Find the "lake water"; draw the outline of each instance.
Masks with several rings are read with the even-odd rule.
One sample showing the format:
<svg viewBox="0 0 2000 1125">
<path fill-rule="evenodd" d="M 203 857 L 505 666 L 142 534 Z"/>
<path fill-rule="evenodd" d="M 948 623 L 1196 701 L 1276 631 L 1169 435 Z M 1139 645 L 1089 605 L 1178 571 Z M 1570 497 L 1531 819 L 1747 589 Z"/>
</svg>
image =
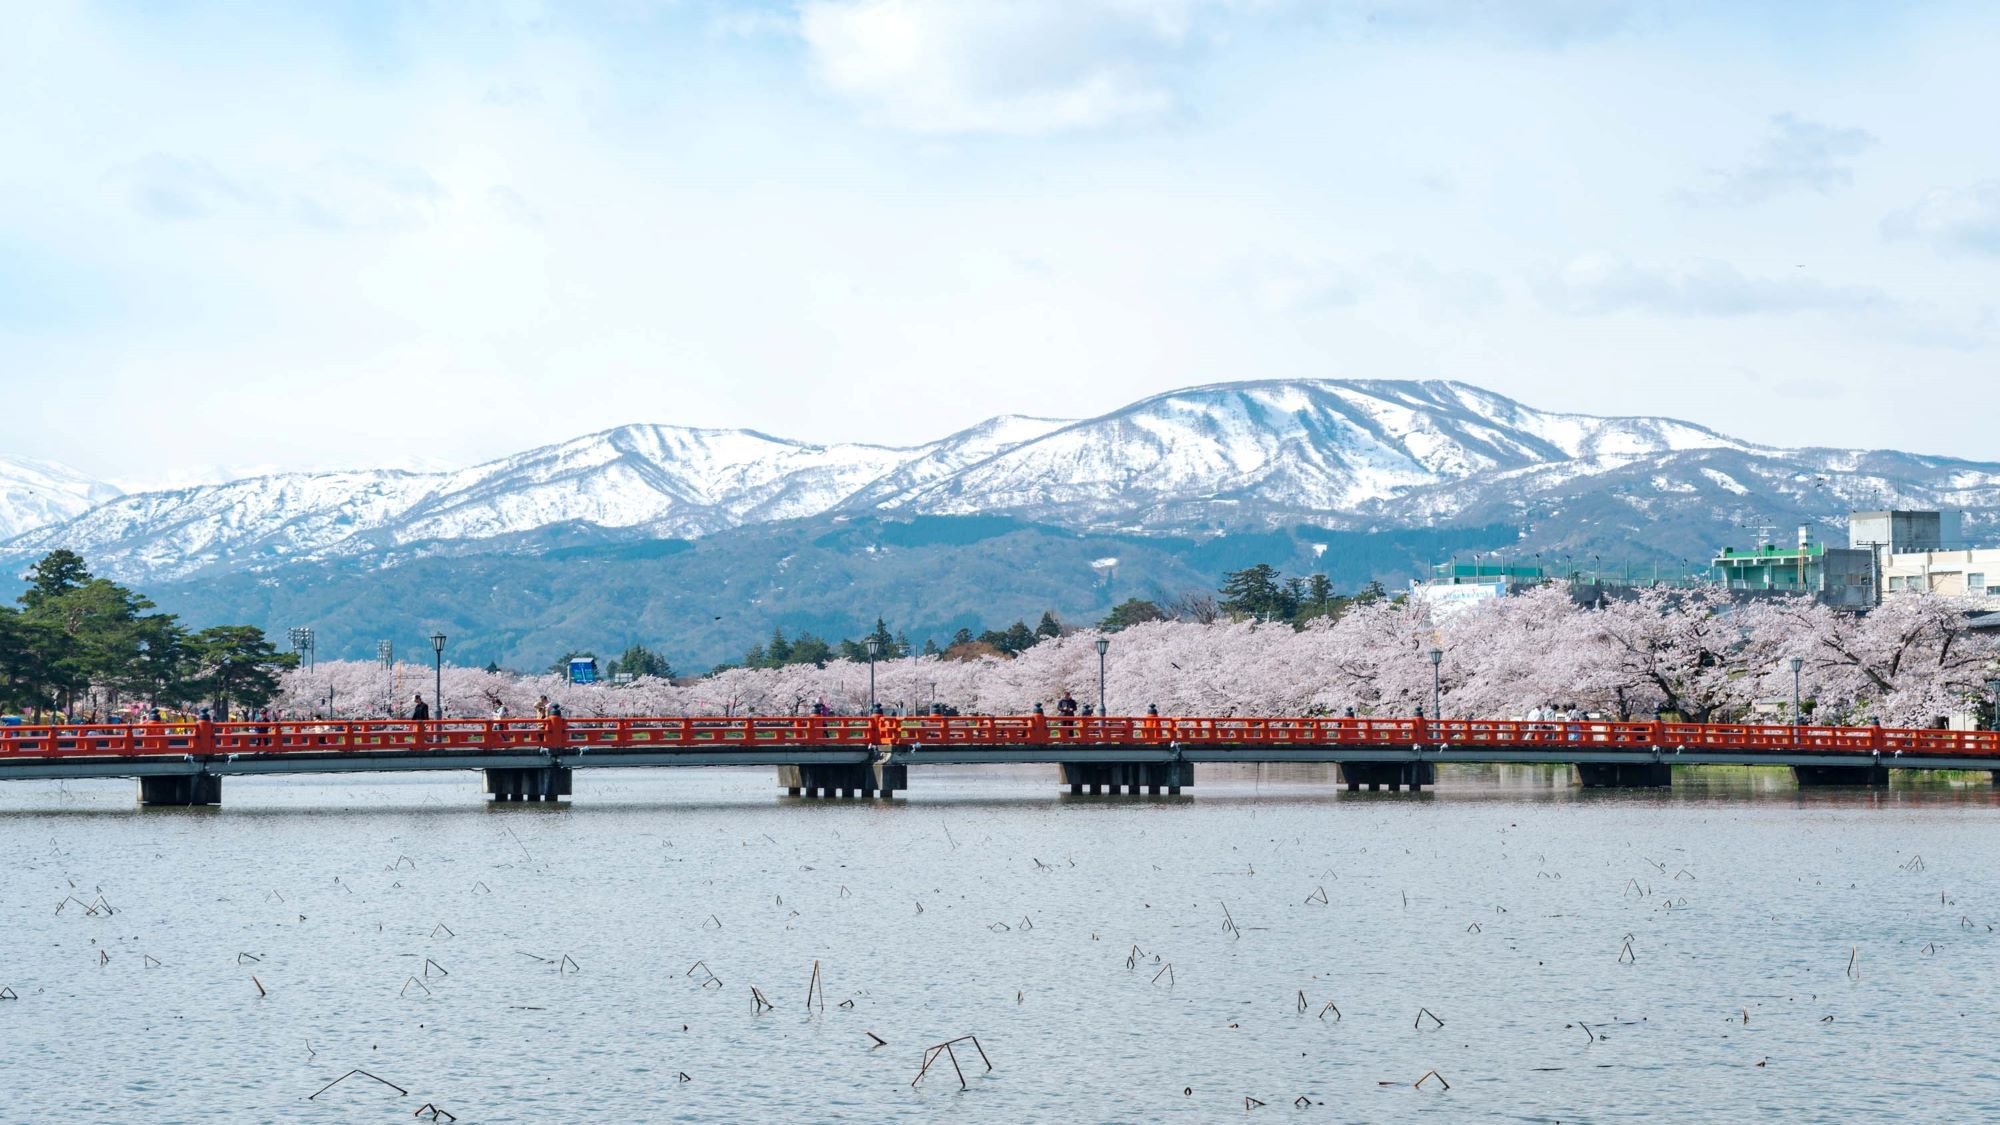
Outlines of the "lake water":
<svg viewBox="0 0 2000 1125">
<path fill-rule="evenodd" d="M 1781 771 L 1690 771 L 1672 793 L 1581 793 L 1544 769 L 1445 769 L 1435 793 L 1343 793 L 1314 768 L 1202 769 L 1189 797 L 1148 799 L 1058 795 L 1053 769 L 928 769 L 896 803 L 787 800 L 767 770 L 579 771 L 573 804 L 486 807 L 473 774 L 226 780 L 220 810 L 136 810 L 132 781 L 0 784 L 0 982 L 0 1121 L 406 1121 L 427 1102 L 467 1122 L 948 1119 L 1089 1122 L 1243 1118 L 1343 1121 L 1980 1120 L 2000 1116 L 2000 801 L 1984 777 L 1875 792 L 1795 791 Z M 956 1055 L 967 1090 L 944 1058 L 912 1089 L 927 1045 L 975 1034 Z M 806 1007 L 816 961 L 825 1005 Z"/>
</svg>

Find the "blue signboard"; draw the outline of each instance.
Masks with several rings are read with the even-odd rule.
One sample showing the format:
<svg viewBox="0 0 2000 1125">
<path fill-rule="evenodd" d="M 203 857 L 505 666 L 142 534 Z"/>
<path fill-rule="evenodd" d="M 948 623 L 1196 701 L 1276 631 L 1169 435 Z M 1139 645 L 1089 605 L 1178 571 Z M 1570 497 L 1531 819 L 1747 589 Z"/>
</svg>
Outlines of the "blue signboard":
<svg viewBox="0 0 2000 1125">
<path fill-rule="evenodd" d="M 568 679 L 571 684 L 592 684 L 598 680 L 597 665 L 594 657 L 579 657 L 570 659 L 568 666 Z"/>
</svg>

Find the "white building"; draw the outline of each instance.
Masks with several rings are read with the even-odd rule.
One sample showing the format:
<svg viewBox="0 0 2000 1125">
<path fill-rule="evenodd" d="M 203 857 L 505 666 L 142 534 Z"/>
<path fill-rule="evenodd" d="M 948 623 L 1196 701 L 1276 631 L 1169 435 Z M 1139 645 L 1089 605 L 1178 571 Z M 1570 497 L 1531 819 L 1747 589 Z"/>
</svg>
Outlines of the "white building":
<svg viewBox="0 0 2000 1125">
<path fill-rule="evenodd" d="M 2000 609 L 2000 548 L 1965 548 L 1960 541 L 1959 513 L 1915 511 L 1852 512 L 1849 523 L 1849 547 L 1869 550 L 1875 562 L 1877 596 L 1908 590 L 1981 599 L 1990 608 Z"/>
</svg>

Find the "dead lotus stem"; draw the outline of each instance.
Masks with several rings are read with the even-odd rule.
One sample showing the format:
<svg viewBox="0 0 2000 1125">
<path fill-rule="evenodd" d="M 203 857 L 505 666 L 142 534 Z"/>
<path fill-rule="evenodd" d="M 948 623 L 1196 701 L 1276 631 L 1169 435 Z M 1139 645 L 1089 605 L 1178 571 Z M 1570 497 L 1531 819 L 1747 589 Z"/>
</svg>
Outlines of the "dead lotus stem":
<svg viewBox="0 0 2000 1125">
<path fill-rule="evenodd" d="M 821 982 L 820 962 L 816 959 L 813 963 L 805 1007 L 809 1011 L 813 1009 L 816 1000 L 819 1010 L 823 1012 L 825 1006 L 824 1001 L 823 986 Z"/>
<path fill-rule="evenodd" d="M 994 1068 L 976 1037 L 969 1034 L 949 1040 L 926 1049 L 922 1065 L 917 1075 L 910 1084 L 914 1089 L 923 1079 L 936 1058 L 942 1055 L 950 1059 L 963 1090 L 968 1088 L 966 1081 L 953 1049 L 956 1044 L 970 1042 L 979 1054 L 989 1074 Z"/>
<path fill-rule="evenodd" d="M 364 1070 L 355 1069 L 350 1071 L 329 1083 L 314 1094 L 309 1096 L 308 1100 L 314 1100 L 319 1096 L 349 1078 L 358 1075 L 372 1080 L 395 1090 L 399 1096 L 407 1096 L 408 1090 Z"/>
<path fill-rule="evenodd" d="M 1413 1028 L 1420 1027 L 1423 1020 L 1427 1017 L 1434 1022 L 1436 1028 L 1444 1027 L 1444 1022 L 1426 1007 L 1421 1007 L 1413 1024 Z"/>
<path fill-rule="evenodd" d="M 1433 1068 L 1412 1085 L 1416 1088 L 1421 1089 L 1425 1081 L 1435 1078 L 1445 1091 L 1450 1089 L 1449 1083 Z"/>
</svg>

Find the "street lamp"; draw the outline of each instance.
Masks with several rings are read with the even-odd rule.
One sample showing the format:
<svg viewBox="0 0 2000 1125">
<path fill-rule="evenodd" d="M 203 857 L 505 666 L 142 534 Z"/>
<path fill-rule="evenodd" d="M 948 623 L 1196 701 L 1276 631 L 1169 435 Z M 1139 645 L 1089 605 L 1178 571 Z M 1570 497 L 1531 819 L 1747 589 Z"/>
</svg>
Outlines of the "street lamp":
<svg viewBox="0 0 2000 1125">
<path fill-rule="evenodd" d="M 1100 636 L 1093 645 L 1099 657 L 1100 671 L 1099 679 L 1100 683 L 1098 713 L 1101 718 L 1107 714 L 1105 704 L 1105 662 L 1109 644 L 1108 638 Z"/>
<path fill-rule="evenodd" d="M 880 649 L 880 642 L 876 636 L 870 635 L 865 640 L 864 644 L 868 659 L 869 677 L 869 715 L 874 715 L 877 709 L 876 690 L 875 661 Z"/>
<path fill-rule="evenodd" d="M 1800 677 L 1804 661 L 1802 657 L 1795 656 L 1790 659 L 1789 663 L 1794 679 L 1794 726 L 1802 726 L 1802 715 Z"/>
<path fill-rule="evenodd" d="M 1433 700 L 1432 719 L 1441 719 L 1441 663 L 1444 655 L 1441 648 L 1434 647 L 1429 650 L 1428 655 L 1433 671 Z"/>
<path fill-rule="evenodd" d="M 435 662 L 434 697 L 434 717 L 440 719 L 444 718 L 441 684 L 441 669 L 442 653 L 447 641 L 447 636 L 441 632 L 433 634 L 430 638 L 434 651 Z"/>
</svg>

